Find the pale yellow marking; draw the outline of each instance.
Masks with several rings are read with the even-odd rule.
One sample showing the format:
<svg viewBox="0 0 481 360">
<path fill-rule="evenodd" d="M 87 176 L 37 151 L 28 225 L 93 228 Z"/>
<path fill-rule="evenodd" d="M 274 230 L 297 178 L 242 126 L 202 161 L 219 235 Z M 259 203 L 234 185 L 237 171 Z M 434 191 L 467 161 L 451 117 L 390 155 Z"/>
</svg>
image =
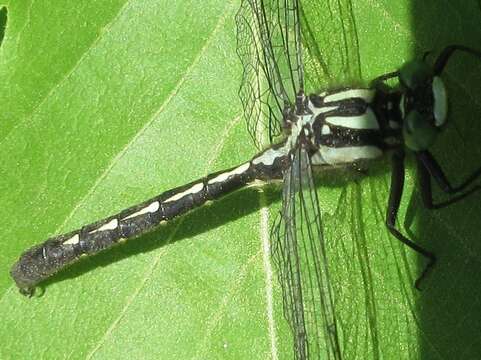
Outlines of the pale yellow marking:
<svg viewBox="0 0 481 360">
<path fill-rule="evenodd" d="M 324 97 L 324 102 L 331 102 L 340 101 L 353 98 L 361 98 L 368 103 L 372 102 L 375 94 L 375 91 L 371 89 L 350 89 L 338 92 L 328 95 Z"/>
<path fill-rule="evenodd" d="M 153 213 L 157 211 L 160 207 L 160 204 L 157 200 L 146 207 L 126 217 L 120 220 L 126 220 L 132 218 L 148 213 Z"/>
<path fill-rule="evenodd" d="M 214 178 L 209 180 L 207 184 L 214 184 L 212 183 L 222 182 L 226 180 L 230 177 L 236 175 L 240 175 L 242 174 L 249 169 L 250 165 L 250 162 L 243 164 L 231 171 L 220 174 Z"/>
<path fill-rule="evenodd" d="M 332 165 L 339 164 L 351 163 L 358 160 L 367 159 L 374 159 L 382 156 L 382 151 L 378 147 L 374 146 L 357 146 L 338 148 L 333 148 L 326 146 L 321 146 L 318 152 L 320 153 L 322 157 L 327 163 Z"/>
<path fill-rule="evenodd" d="M 262 163 L 267 166 L 269 166 L 273 164 L 276 159 L 287 155 L 288 151 L 288 150 L 286 146 L 276 149 L 269 149 L 256 158 L 252 159 L 252 163 L 256 165 L 257 164 Z"/>
<path fill-rule="evenodd" d="M 99 228 L 91 231 L 88 233 L 95 233 L 101 231 L 111 230 L 115 230 L 118 226 L 118 220 L 116 219 L 114 219 L 109 222 L 105 224 Z"/>
<path fill-rule="evenodd" d="M 204 184 L 202 183 L 198 183 L 183 192 L 177 194 L 171 197 L 164 201 L 164 203 L 169 202 L 175 201 L 180 199 L 187 195 L 191 194 L 195 194 L 199 192 L 204 188 Z"/>
<path fill-rule="evenodd" d="M 315 118 L 316 116 L 320 114 L 325 113 L 339 109 L 338 108 L 338 106 L 325 106 L 317 107 L 313 104 L 310 101 L 309 103 L 309 108 L 312 112 L 312 114 L 311 116 Z"/>
<path fill-rule="evenodd" d="M 76 234 L 70 238 L 62 243 L 65 245 L 73 245 L 78 244 L 80 239 L 78 234 Z"/>
</svg>

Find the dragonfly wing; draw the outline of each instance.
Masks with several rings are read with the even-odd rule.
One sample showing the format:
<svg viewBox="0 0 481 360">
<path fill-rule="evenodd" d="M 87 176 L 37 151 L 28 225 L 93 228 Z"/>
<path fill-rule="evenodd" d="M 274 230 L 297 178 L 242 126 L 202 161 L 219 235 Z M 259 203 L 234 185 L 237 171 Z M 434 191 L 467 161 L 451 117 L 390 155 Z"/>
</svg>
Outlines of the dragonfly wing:
<svg viewBox="0 0 481 360">
<path fill-rule="evenodd" d="M 316 92 L 335 87 L 358 84 L 361 80 L 361 71 L 358 38 L 352 2 L 348 0 L 327 0 L 325 1 L 311 1 L 300 6 L 300 16 L 303 51 L 303 61 L 305 72 L 306 92 Z"/>
<path fill-rule="evenodd" d="M 341 359 L 341 354 L 339 344 L 333 298 L 327 262 L 326 253 L 322 229 L 321 215 L 309 157 L 306 151 L 300 147 L 294 151 L 291 168 L 287 172 L 284 179 L 283 194 L 283 204 L 280 216 L 274 225 L 271 237 L 273 258 L 277 267 L 279 279 L 282 287 L 284 307 L 284 313 L 294 335 L 294 349 L 296 359 Z"/>
<path fill-rule="evenodd" d="M 298 0 L 243 0 L 236 18 L 238 37 L 237 51 L 240 57 L 243 67 L 243 77 L 239 93 L 243 108 L 248 130 L 258 148 L 262 148 L 262 138 L 267 135 L 270 143 L 282 132 L 283 113 L 286 107 L 294 103 L 295 96 L 303 87 L 303 70 L 302 63 L 299 14 L 299 5 Z"/>
</svg>

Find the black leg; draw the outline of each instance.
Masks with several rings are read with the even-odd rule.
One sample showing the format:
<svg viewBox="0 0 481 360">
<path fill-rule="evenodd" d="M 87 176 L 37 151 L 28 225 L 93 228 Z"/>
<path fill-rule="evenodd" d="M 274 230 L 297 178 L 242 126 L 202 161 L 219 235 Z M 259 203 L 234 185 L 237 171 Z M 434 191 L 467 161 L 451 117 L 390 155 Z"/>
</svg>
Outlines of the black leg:
<svg viewBox="0 0 481 360">
<path fill-rule="evenodd" d="M 391 234 L 404 244 L 428 259 L 428 263 L 418 279 L 415 281 L 415 287 L 420 291 L 420 283 L 434 265 L 436 261 L 435 255 L 413 242 L 402 234 L 399 230 L 396 229 L 396 224 L 397 216 L 403 191 L 405 170 L 404 165 L 404 150 L 400 149 L 395 152 L 392 157 L 392 171 L 390 192 L 386 217 L 386 225 Z"/>
<path fill-rule="evenodd" d="M 447 63 L 449 59 L 453 54 L 456 50 L 465 52 L 470 54 L 480 59 L 481 61 L 481 52 L 463 45 L 453 45 L 445 47 L 436 60 L 434 67 L 434 74 L 439 75 L 443 70 Z"/>
<path fill-rule="evenodd" d="M 475 180 L 481 176 L 481 167 L 474 172 L 463 182 L 459 186 L 453 187 L 445 175 L 442 169 L 433 156 L 427 151 L 424 151 L 416 153 L 418 168 L 418 173 L 420 184 L 421 197 L 426 208 L 431 209 L 438 209 L 447 206 L 463 199 L 469 195 L 481 189 L 481 185 L 475 185 L 463 193 L 458 194 L 466 189 Z M 435 204 L 433 201 L 431 185 L 431 178 L 434 179 L 442 191 L 448 194 L 456 195 L 445 201 Z"/>
<path fill-rule="evenodd" d="M 372 88 L 377 88 L 375 89 L 382 87 L 384 84 L 384 82 L 390 79 L 395 78 L 399 76 L 399 71 L 395 71 L 380 76 L 376 78 L 371 81 L 370 86 Z"/>
</svg>

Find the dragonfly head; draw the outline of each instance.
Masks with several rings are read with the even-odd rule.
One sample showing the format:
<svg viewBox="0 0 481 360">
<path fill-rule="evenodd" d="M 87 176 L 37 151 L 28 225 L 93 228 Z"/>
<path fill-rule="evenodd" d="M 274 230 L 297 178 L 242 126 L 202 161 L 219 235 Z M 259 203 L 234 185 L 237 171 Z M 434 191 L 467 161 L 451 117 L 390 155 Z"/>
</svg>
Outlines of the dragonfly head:
<svg viewBox="0 0 481 360">
<path fill-rule="evenodd" d="M 401 100 L 401 110 L 403 117 L 403 131 L 404 141 L 407 147 L 414 151 L 420 151 L 427 150 L 434 142 L 439 132 L 446 124 L 447 112 L 447 98 L 444 84 L 440 76 L 436 75 L 431 67 L 423 61 L 419 60 L 415 60 L 406 63 L 399 71 L 399 79 L 403 90 Z"/>
</svg>

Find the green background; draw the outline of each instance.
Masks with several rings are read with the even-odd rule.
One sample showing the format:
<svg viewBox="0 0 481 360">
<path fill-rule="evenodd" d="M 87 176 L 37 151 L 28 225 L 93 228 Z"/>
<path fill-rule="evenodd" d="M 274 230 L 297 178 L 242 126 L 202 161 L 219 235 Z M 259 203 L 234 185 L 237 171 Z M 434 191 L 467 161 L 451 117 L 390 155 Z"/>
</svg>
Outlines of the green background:
<svg viewBox="0 0 481 360">
<path fill-rule="evenodd" d="M 291 339 L 282 315 L 280 288 L 270 270 L 265 244 L 268 235 L 267 216 L 272 220 L 281 193 L 273 187 L 260 194 L 256 189 L 244 190 L 113 250 L 78 263 L 46 283 L 44 296 L 28 299 L 19 295 L 7 272 L 23 250 L 51 236 L 102 218 L 168 189 L 241 162 L 256 152 L 244 126 L 237 93 L 242 69 L 236 54 L 235 17 L 239 1 L 71 1 L 0 1 L 8 7 L 5 36 L 0 51 L 0 359 L 39 358 L 49 359 L 80 358 L 242 359 L 291 359 Z M 345 358 L 424 359 L 477 359 L 481 353 L 481 288 L 479 284 L 481 194 L 437 213 L 423 210 L 415 189 L 415 172 L 409 171 L 402 216 L 406 215 L 413 239 L 436 252 L 440 261 L 419 294 L 411 286 L 424 263 L 390 237 L 382 226 L 389 181 L 388 171 L 377 171 L 374 175 L 345 186 L 319 188 L 331 261 Z M 342 37 L 328 26 L 330 16 L 338 16 L 347 32 L 354 35 L 347 52 L 353 76 L 365 81 L 395 69 L 413 56 L 457 42 L 481 48 L 481 2 L 465 0 L 461 7 L 447 0 L 409 1 L 326 1 L 332 13 L 313 22 L 325 42 L 319 45 L 335 79 L 346 66 L 333 47 Z M 462 55 L 451 63 L 445 76 L 452 99 L 451 124 L 433 150 L 452 179 L 460 179 L 479 165 L 481 120 L 481 65 Z M 340 5 L 352 8 L 348 16 L 337 12 Z M 317 2 L 302 1 L 306 7 Z"/>
</svg>

